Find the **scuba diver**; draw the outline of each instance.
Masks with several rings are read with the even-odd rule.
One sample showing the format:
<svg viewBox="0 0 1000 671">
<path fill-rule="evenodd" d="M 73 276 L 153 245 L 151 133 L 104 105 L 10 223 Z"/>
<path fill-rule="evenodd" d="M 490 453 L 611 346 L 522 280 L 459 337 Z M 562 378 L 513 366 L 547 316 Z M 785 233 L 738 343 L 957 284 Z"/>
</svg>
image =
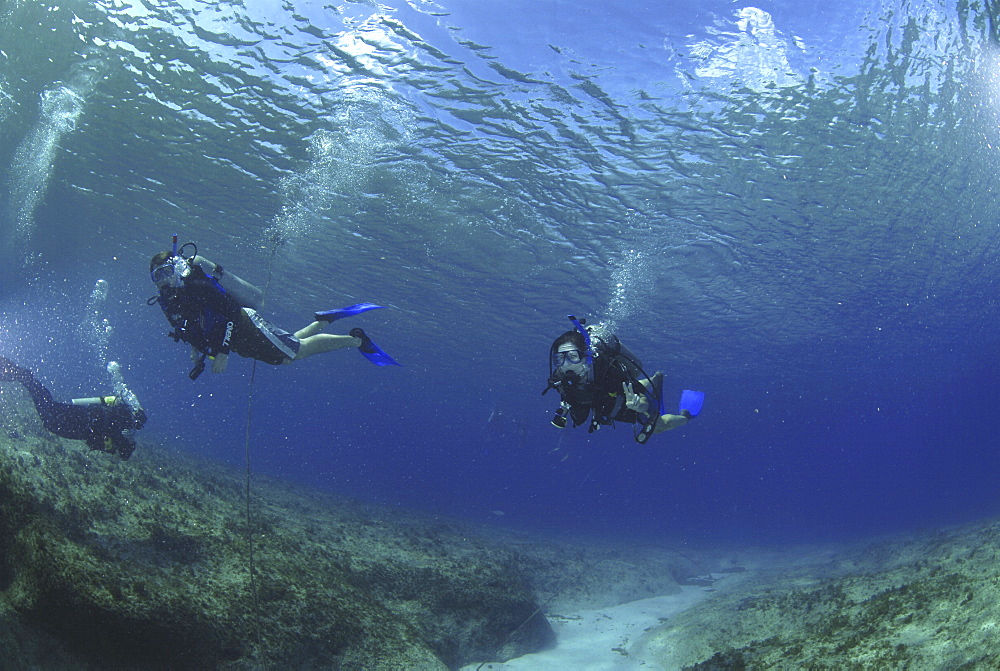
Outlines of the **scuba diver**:
<svg viewBox="0 0 1000 671">
<path fill-rule="evenodd" d="M 659 372 L 650 377 L 643 371 L 641 361 L 611 333 L 600 327 L 584 325 L 585 321 L 569 316 L 575 328 L 560 335 L 550 347 L 550 376 L 544 394 L 550 389 L 556 389 L 562 398 L 551 423 L 558 428 L 565 428 L 568 418 L 572 419 L 574 427 L 581 425 L 592 415 L 588 431 L 593 433 L 603 425 L 613 425 L 616 421 L 633 424 L 635 441 L 643 445 L 652 434 L 676 428 L 685 424 L 700 412 L 704 396 L 702 392 L 685 390 L 682 395 L 679 414 L 664 414 L 662 391 L 663 374 Z"/>
<path fill-rule="evenodd" d="M 198 254 L 194 243 L 188 242 L 178 250 L 175 234 L 172 252 L 160 252 L 150 262 L 151 278 L 159 290 L 159 294 L 149 300 L 148 304 L 158 303 L 174 330 L 168 335 L 176 341 L 184 341 L 191 346 L 191 357 L 195 365 L 189 375 L 193 381 L 204 371 L 206 358 L 211 360 L 213 373 L 225 372 L 229 351 L 273 365 L 287 364 L 313 355 L 354 346 L 375 365 L 401 365 L 371 341 L 361 328 L 353 328 L 347 336 L 319 333 L 328 323 L 383 306 L 365 303 L 315 313 L 313 322 L 293 334 L 274 326 L 257 312 L 263 301 L 263 294 L 259 289 Z M 189 245 L 194 253 L 187 259 L 182 255 Z"/>
<path fill-rule="evenodd" d="M 90 449 L 118 455 L 122 460 L 128 460 L 136 446 L 134 435 L 146 422 L 146 415 L 133 395 L 73 399 L 71 403 L 54 402 L 51 392 L 28 370 L 0 355 L 0 381 L 19 382 L 25 387 L 32 399 L 45 428 L 49 431 L 64 438 L 85 441 Z"/>
</svg>

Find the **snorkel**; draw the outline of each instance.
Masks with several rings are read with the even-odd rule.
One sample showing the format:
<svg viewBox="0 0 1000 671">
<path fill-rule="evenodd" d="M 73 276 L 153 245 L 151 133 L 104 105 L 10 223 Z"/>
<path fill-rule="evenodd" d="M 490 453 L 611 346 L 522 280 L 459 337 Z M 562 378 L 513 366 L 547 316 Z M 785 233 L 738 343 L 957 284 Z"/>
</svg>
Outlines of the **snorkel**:
<svg viewBox="0 0 1000 671">
<path fill-rule="evenodd" d="M 593 350 L 590 335 L 584 326 L 585 320 L 580 320 L 573 315 L 568 315 L 568 319 L 572 322 L 577 331 L 583 336 L 586 347 L 586 363 L 587 377 L 586 382 L 593 382 L 594 373 L 593 370 Z"/>
</svg>

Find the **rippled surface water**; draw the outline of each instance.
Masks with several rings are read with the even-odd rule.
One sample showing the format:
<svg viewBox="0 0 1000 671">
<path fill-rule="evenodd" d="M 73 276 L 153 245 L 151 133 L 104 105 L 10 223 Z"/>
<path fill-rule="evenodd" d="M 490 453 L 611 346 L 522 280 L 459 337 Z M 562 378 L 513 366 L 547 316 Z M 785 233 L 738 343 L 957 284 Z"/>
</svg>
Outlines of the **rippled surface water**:
<svg viewBox="0 0 1000 671">
<path fill-rule="evenodd" d="M 234 366 L 225 380 L 186 380 L 186 354 L 160 335 L 166 324 L 141 302 L 154 292 L 145 272 L 149 256 L 167 246 L 171 232 L 268 291 L 269 317 L 293 330 L 316 310 L 366 299 L 388 306 L 363 324 L 405 367 L 398 371 L 369 370 L 358 357 L 264 372 L 260 468 L 341 490 L 449 511 L 492 510 L 584 527 L 673 529 L 759 526 L 775 533 L 837 519 L 838 530 L 919 523 L 925 515 L 978 514 L 992 507 L 994 483 L 964 469 L 993 462 L 989 426 L 969 427 L 994 398 L 996 222 L 998 60 L 996 14 L 985 2 L 899 1 L 872 3 L 768 2 L 402 2 L 395 4 L 306 2 L 5 2 L 0 8 L 0 126 L 3 346 L 29 360 L 50 360 L 49 378 L 65 385 L 100 383 L 103 369 L 74 361 L 73 330 L 59 333 L 59 321 L 78 322 L 97 279 L 110 283 L 110 349 L 154 417 L 148 429 L 237 461 L 249 363 Z M 548 342 L 566 328 L 568 312 L 610 322 L 653 369 L 666 369 L 672 394 L 693 386 L 709 393 L 705 417 L 638 453 L 626 431 L 562 435 L 547 425 L 552 396 L 541 399 Z M 913 504 L 934 475 L 946 477 L 933 504 Z M 940 447 L 946 441 L 955 457 L 941 472 Z"/>
</svg>

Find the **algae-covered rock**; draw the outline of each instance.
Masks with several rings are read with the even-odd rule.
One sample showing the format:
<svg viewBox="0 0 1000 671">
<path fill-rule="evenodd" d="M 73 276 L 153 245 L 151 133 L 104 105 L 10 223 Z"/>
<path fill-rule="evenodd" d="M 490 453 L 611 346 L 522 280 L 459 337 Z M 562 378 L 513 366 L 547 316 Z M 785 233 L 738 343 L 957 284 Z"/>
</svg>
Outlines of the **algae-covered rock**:
<svg viewBox="0 0 1000 671">
<path fill-rule="evenodd" d="M 859 548 L 843 549 L 819 564 L 764 570 L 726 589 L 711 600 L 680 615 L 647 636 L 646 649 L 662 668 L 710 670 L 743 669 L 982 669 L 1000 667 L 1000 523 L 986 522 L 909 538 L 875 543 Z"/>
<path fill-rule="evenodd" d="M 4 647 L 4 664 L 50 668 L 209 668 L 442 669 L 481 659 L 504 659 L 539 649 L 551 642 L 552 632 L 513 553 L 469 534 L 456 525 L 412 515 L 372 511 L 263 478 L 252 479 L 248 528 L 246 486 L 239 473 L 143 442 L 129 463 L 86 450 L 81 444 L 57 440 L 34 425 L 33 410 L 8 392 L 0 397 L 3 422 L 0 437 L 0 629 L 18 642 Z"/>
</svg>

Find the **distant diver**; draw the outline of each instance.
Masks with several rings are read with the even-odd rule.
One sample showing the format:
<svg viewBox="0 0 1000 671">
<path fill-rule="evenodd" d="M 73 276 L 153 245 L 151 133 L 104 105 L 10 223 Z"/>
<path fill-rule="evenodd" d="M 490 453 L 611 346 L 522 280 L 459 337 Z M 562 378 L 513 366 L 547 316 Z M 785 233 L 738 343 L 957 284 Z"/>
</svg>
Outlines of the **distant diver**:
<svg viewBox="0 0 1000 671">
<path fill-rule="evenodd" d="M 544 393 L 555 388 L 561 396 L 561 403 L 552 420 L 554 426 L 564 429 L 569 418 L 575 427 L 585 423 L 590 416 L 589 433 L 617 421 L 634 425 L 634 441 L 644 444 L 651 435 L 682 426 L 700 413 L 704 396 L 702 392 L 686 390 L 682 394 L 679 414 L 664 414 L 662 386 L 663 376 L 659 371 L 650 377 L 643 371 L 641 362 L 614 334 L 595 326 L 584 326 L 584 320 L 569 316 L 575 327 L 556 338 L 550 349 L 550 376 Z"/>
<path fill-rule="evenodd" d="M 135 432 L 143 427 L 146 421 L 146 415 L 132 393 L 127 396 L 104 396 L 91 398 L 75 399 L 70 403 L 55 402 L 50 391 L 28 370 L 0 355 L 0 381 L 17 382 L 23 385 L 31 397 L 44 426 L 49 431 L 64 438 L 84 441 L 90 449 L 117 455 L 124 460 L 129 459 L 136 447 Z"/>
<path fill-rule="evenodd" d="M 382 307 L 371 303 L 361 303 L 343 308 L 316 312 L 312 323 L 293 334 L 276 327 L 258 313 L 264 298 L 261 290 L 198 254 L 194 243 L 187 243 L 178 250 L 175 235 L 172 252 L 160 252 L 152 258 L 150 265 L 151 278 L 159 290 L 159 294 L 149 300 L 149 304 L 158 303 L 174 330 L 169 335 L 175 340 L 191 344 L 191 359 L 196 364 L 188 375 L 193 381 L 204 371 L 206 358 L 211 360 L 213 373 L 224 373 L 230 351 L 273 365 L 287 364 L 313 355 L 354 346 L 372 363 L 380 366 L 400 364 L 382 350 L 359 328 L 350 329 L 349 336 L 319 333 L 326 325 L 340 319 Z M 188 258 L 183 257 L 184 248 L 193 247 L 195 252 Z"/>
</svg>

